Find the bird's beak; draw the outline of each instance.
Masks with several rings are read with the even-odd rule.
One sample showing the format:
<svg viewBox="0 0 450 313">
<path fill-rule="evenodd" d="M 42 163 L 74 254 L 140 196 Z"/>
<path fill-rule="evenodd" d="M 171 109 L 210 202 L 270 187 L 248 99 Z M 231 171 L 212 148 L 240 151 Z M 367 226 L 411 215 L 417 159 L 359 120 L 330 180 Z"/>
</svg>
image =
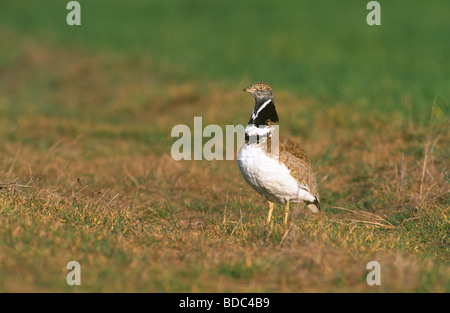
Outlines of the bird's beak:
<svg viewBox="0 0 450 313">
<path fill-rule="evenodd" d="M 247 87 L 242 90 L 245 92 L 251 92 L 251 87 Z"/>
</svg>

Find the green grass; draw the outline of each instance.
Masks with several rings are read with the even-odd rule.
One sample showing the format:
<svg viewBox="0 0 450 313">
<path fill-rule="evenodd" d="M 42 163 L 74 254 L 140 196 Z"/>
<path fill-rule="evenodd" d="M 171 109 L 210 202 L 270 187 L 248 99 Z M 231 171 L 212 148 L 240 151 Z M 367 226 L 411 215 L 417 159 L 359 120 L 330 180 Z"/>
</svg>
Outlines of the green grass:
<svg viewBox="0 0 450 313">
<path fill-rule="evenodd" d="M 80 1 L 82 9 L 82 27 L 68 27 L 65 23 L 66 10 L 64 2 L 52 1 L 25 4 L 15 1 L 2 2 L 0 20 L 2 27 L 13 28 L 30 37 L 39 36 L 40 40 L 51 44 L 72 46 L 99 51 L 125 54 L 130 58 L 147 57 L 157 64 L 170 64 L 174 70 L 174 78 L 178 80 L 204 79 L 221 80 L 237 86 L 258 80 L 271 81 L 275 88 L 286 88 L 299 95 L 313 97 L 327 104 L 346 101 L 355 109 L 396 112 L 422 120 L 433 101 L 443 114 L 450 114 L 449 74 L 450 68 L 447 58 L 450 47 L 448 36 L 450 27 L 447 21 L 448 1 L 400 1 L 382 4 L 382 27 L 370 27 L 365 22 L 367 11 L 363 2 L 345 1 L 330 3 L 322 1 L 284 1 L 280 3 L 253 1 L 171 1 L 168 5 L 167 1 L 135 1 L 124 3 L 117 1 Z"/>
<path fill-rule="evenodd" d="M 262 219 L 255 217 L 244 218 L 237 230 L 231 220 L 219 221 L 223 212 L 219 208 L 202 217 L 202 224 L 181 222 L 174 217 L 180 214 L 180 210 L 157 212 L 139 219 L 134 212 L 105 207 L 104 203 L 98 206 L 82 203 L 64 204 L 32 197 L 23 198 L 1 194 L 2 215 L 8 215 L 8 221 L 2 218 L 1 237 L 2 252 L 11 257 L 2 261 L 2 290 L 21 288 L 28 290 L 73 290 L 64 283 L 64 260 L 75 259 L 82 264 L 83 276 L 81 291 L 159 291 L 170 292 L 210 290 L 217 291 L 245 290 L 250 291 L 286 291 L 342 290 L 421 291 L 448 291 L 448 268 L 438 263 L 430 264 L 430 260 L 445 260 L 448 256 L 448 213 L 442 209 L 432 208 L 427 211 L 428 218 L 408 221 L 408 225 L 391 229 L 352 225 L 327 218 L 311 219 L 307 218 L 300 221 L 301 239 L 280 248 L 278 243 L 284 231 L 279 220 L 269 235 Z M 365 263 L 374 258 L 382 263 L 383 269 L 383 285 L 377 289 L 364 288 Z M 413 261 L 402 255 L 415 255 L 426 261 Z M 396 251 L 401 254 L 390 256 L 385 251 Z M 410 280 L 415 282 L 410 286 L 403 285 Z M 190 210 L 198 211 L 198 207 Z"/>
<path fill-rule="evenodd" d="M 214 1 L 82 1 L 82 27 L 67 27 L 65 3 L 60 1 L 1 1 L 0 6 L 0 42 L 8 49 L 0 49 L 0 291 L 31 291 L 262 292 L 336 291 L 388 292 L 450 292 L 449 138 L 450 90 L 448 1 L 382 3 L 382 27 L 367 26 L 365 4 L 355 1 L 328 2 L 320 1 Z M 274 88 L 282 132 L 302 144 L 309 153 L 318 178 L 323 211 L 318 217 L 304 212 L 288 227 L 282 224 L 282 208 L 276 207 L 273 225 L 265 225 L 266 203 L 243 180 L 234 161 L 173 161 L 170 156 L 172 126 L 180 123 L 192 126 L 194 116 L 203 116 L 203 124 L 245 124 L 253 102 L 241 89 L 257 80 L 268 80 Z M 82 265 L 82 286 L 73 287 L 66 285 L 66 264 L 73 259 Z M 366 285 L 366 264 L 374 259 L 382 265 L 382 286 Z"/>
</svg>

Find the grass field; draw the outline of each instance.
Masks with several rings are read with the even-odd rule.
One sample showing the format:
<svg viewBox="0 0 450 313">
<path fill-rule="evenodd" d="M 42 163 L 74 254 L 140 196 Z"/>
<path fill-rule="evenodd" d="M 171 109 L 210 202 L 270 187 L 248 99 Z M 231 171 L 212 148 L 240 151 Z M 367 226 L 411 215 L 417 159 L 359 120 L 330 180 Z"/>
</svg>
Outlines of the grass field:
<svg viewBox="0 0 450 313">
<path fill-rule="evenodd" d="M 408 1 L 382 2 L 382 26 L 367 26 L 365 2 L 347 0 L 336 3 L 321 1 L 137 1 L 81 1 L 82 26 L 67 26 L 65 1 L 1 1 L 0 8 L 0 292 L 439 292 L 450 292 L 450 62 L 449 1 Z M 274 89 L 282 133 L 301 143 L 310 155 L 318 179 L 323 211 L 315 216 L 305 211 L 289 227 L 289 236 L 282 240 L 287 228 L 282 221 L 283 207 L 276 206 L 274 224 L 265 226 L 266 203 L 241 177 L 236 161 L 174 161 L 170 156 L 172 127 L 182 123 L 192 127 L 195 115 L 203 117 L 203 124 L 234 125 L 247 123 L 254 101 L 240 90 L 256 81 L 268 81 Z M 81 264 L 81 286 L 66 285 L 67 263 L 74 260 Z M 368 286 L 366 263 L 377 260 L 381 266 L 381 286 Z"/>
</svg>

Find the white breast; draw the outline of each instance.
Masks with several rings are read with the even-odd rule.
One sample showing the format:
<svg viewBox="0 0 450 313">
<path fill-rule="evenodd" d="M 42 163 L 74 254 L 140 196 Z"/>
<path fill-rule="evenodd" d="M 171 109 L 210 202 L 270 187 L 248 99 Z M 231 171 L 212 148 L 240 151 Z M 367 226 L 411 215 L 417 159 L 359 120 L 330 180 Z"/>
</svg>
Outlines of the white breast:
<svg viewBox="0 0 450 313">
<path fill-rule="evenodd" d="M 306 186 L 299 186 L 298 182 L 290 175 L 290 170 L 283 164 L 279 162 L 276 156 L 273 158 L 266 154 L 261 144 L 244 144 L 238 153 L 238 166 L 244 178 L 255 190 L 269 201 L 279 203 L 286 203 L 287 200 L 294 202 L 305 201 L 314 202 L 315 198 L 308 192 Z"/>
</svg>

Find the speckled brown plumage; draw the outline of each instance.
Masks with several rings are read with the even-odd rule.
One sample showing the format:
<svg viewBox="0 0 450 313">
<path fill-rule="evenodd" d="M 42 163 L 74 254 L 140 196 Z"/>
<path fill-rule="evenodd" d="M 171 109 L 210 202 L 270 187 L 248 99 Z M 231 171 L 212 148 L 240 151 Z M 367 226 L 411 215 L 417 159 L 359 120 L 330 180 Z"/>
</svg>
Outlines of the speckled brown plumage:
<svg viewBox="0 0 450 313">
<path fill-rule="evenodd" d="M 278 158 L 279 162 L 284 164 L 291 172 L 291 174 L 296 180 L 300 186 L 304 186 L 306 190 L 310 192 L 317 200 L 318 209 L 320 209 L 319 205 L 320 199 L 316 180 L 309 157 L 303 147 L 292 140 L 286 137 L 280 135 L 278 146 L 272 136 L 274 134 L 269 134 L 267 141 L 266 152 L 271 158 Z"/>
<path fill-rule="evenodd" d="M 279 161 L 285 164 L 291 172 L 291 175 L 297 180 L 300 185 L 306 186 L 311 194 L 316 197 L 316 198 L 319 203 L 319 194 L 316 179 L 312 169 L 312 166 L 308 156 L 305 151 L 300 145 L 288 138 L 280 135 L 279 144 Z"/>
</svg>

